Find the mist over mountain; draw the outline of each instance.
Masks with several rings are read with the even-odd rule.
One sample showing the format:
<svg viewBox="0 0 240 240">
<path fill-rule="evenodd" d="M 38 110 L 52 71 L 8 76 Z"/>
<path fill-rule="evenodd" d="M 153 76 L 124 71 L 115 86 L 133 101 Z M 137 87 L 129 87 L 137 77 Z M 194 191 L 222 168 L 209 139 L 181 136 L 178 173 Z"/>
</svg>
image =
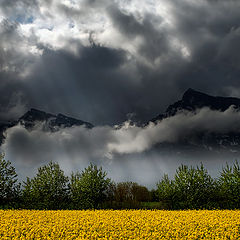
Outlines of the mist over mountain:
<svg viewBox="0 0 240 240">
<path fill-rule="evenodd" d="M 4 135 L 4 131 L 19 124 L 25 128 L 30 131 L 34 129 L 37 125 L 41 124 L 43 132 L 44 131 L 53 131 L 51 132 L 57 131 L 62 128 L 65 128 L 75 126 L 83 126 L 87 128 L 92 128 L 93 126 L 92 124 L 87 122 L 70 117 L 66 116 L 62 114 L 58 114 L 56 115 L 32 108 L 28 111 L 22 116 L 18 119 L 14 121 L 4 122 L 0 123 L 0 142 L 1 144 L 4 140 L 5 136 Z"/>
<path fill-rule="evenodd" d="M 53 161 L 60 163 L 64 170 L 69 174 L 76 169 L 80 170 L 91 162 L 101 165 L 117 180 L 136 180 L 145 184 L 151 184 L 158 180 L 164 172 L 169 173 L 181 163 L 198 165 L 202 160 L 215 175 L 222 164 L 240 158 L 240 125 L 239 99 L 227 96 L 240 97 L 239 45 L 240 37 L 240 1 L 224 1 L 202 0 L 198 1 L 180 0 L 145 0 L 141 1 L 109 0 L 53 0 L 49 1 L 33 0 L 3 0 L 0 5 L 0 151 L 12 162 L 23 179 L 41 165 Z"/>
<path fill-rule="evenodd" d="M 80 126 L 84 125 L 87 128 L 91 128 L 94 126 L 90 123 L 80 120 L 60 114 L 55 115 L 41 111 L 36 109 L 32 109 L 26 113 L 21 117 L 19 119 L 17 122 L 29 129 L 33 128 L 37 122 L 44 122 L 46 130 L 56 131 L 60 129 L 58 128 L 63 128 L 75 126 Z"/>
<path fill-rule="evenodd" d="M 207 94 L 197 91 L 193 89 L 189 88 L 190 89 L 186 90 L 182 97 L 182 99 L 170 105 L 163 114 L 161 114 L 151 120 L 153 122 L 155 122 L 164 118 L 173 116 L 182 111 L 189 111 L 193 112 L 197 110 L 202 108 L 207 107 L 212 110 L 216 110 L 222 112 L 227 110 L 230 106 L 234 106 L 236 109 L 240 109 L 240 100 L 239 98 L 229 97 L 211 96 Z"/>
<path fill-rule="evenodd" d="M 1 123 L 1 130 L 2 138 L 1 151 L 5 152 L 7 158 L 13 161 L 22 179 L 28 172 L 34 173 L 38 167 L 52 160 L 59 162 L 68 175 L 75 169 L 81 169 L 91 162 L 104 167 L 109 173 L 112 178 L 118 181 L 127 180 L 133 180 L 150 186 L 159 179 L 160 175 L 166 173 L 172 174 L 181 163 L 197 165 L 202 161 L 215 176 L 227 161 L 232 162 L 240 157 L 240 99 L 236 98 L 210 96 L 189 88 L 183 95 L 182 99 L 169 106 L 165 112 L 160 114 L 143 125 L 136 124 L 130 120 L 116 126 L 94 126 L 90 123 L 60 114 L 56 115 L 35 109 L 31 109 L 18 119 L 10 122 Z"/>
<path fill-rule="evenodd" d="M 165 112 L 152 119 L 143 126 L 138 126 L 133 122 L 129 122 L 129 133 L 134 126 L 141 132 L 145 132 L 152 128 L 151 124 L 155 125 L 154 129 L 158 129 L 163 126 L 166 125 L 157 135 L 152 147 L 161 149 L 165 151 L 175 151 L 179 152 L 183 151 L 217 151 L 221 149 L 227 150 L 233 152 L 237 152 L 240 145 L 240 136 L 239 127 L 236 121 L 238 118 L 240 107 L 240 99 L 231 97 L 214 97 L 190 88 L 184 92 L 182 99 L 168 106 Z M 56 115 L 35 109 L 31 109 L 17 120 L 0 124 L 1 138 L 2 144 L 5 137 L 4 132 L 15 126 L 21 126 L 28 131 L 32 131 L 36 129 L 46 132 L 55 132 L 67 128 L 85 127 L 87 129 L 91 129 L 95 127 L 90 123 L 60 114 Z M 126 123 L 124 123 L 110 128 L 117 130 L 126 129 Z M 153 137 L 149 135 L 143 136 L 145 142 Z M 189 125 L 187 127 L 182 123 L 189 121 Z M 164 133 L 164 137 L 160 135 Z M 168 134 L 172 134 L 171 138 Z"/>
</svg>

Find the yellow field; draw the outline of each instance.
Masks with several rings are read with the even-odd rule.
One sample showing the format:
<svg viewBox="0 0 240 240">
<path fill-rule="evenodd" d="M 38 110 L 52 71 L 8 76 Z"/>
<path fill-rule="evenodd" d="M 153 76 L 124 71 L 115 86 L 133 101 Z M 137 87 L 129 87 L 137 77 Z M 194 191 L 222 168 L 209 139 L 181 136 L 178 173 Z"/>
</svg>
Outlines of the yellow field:
<svg viewBox="0 0 240 240">
<path fill-rule="evenodd" d="M 13 210 L 0 210 L 0 239 L 240 239 L 240 211 L 219 210 L 213 211 L 202 210 L 198 211 L 163 211 L 159 210 L 155 211 L 145 210 L 123 210 L 115 211 L 111 210 L 63 211 L 47 211 Z"/>
</svg>

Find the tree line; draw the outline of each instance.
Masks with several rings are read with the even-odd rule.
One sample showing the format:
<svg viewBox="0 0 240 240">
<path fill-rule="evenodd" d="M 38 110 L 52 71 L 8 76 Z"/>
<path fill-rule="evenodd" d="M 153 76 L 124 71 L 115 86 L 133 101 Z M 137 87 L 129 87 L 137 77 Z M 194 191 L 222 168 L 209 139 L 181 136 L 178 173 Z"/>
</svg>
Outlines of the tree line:
<svg viewBox="0 0 240 240">
<path fill-rule="evenodd" d="M 107 177 L 107 173 L 102 168 L 95 165 L 91 164 L 81 172 L 73 172 L 68 178 L 60 167 L 58 163 L 51 162 L 39 168 L 36 174 L 33 178 L 28 178 L 22 183 L 18 182 L 16 171 L 11 162 L 4 159 L 4 155 L 0 155 L 0 208 L 5 209 L 12 208 L 23 209 L 120 209 L 124 208 L 173 209 L 240 209 L 240 167 L 237 161 L 231 166 L 227 164 L 222 170 L 217 178 L 212 178 L 203 164 L 197 167 L 182 165 L 177 169 L 173 178 L 171 179 L 165 174 L 160 181 L 156 184 L 156 188 L 149 191 L 146 187 L 134 182 L 122 182 L 116 183 Z"/>
</svg>

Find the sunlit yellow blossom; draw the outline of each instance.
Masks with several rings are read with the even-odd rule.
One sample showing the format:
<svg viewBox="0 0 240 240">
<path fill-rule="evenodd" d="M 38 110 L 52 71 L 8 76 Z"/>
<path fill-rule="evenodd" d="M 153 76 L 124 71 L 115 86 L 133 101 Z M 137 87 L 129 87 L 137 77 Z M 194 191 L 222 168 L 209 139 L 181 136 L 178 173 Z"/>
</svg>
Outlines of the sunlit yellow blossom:
<svg viewBox="0 0 240 240">
<path fill-rule="evenodd" d="M 204 210 L 172 211 L 157 210 L 153 211 L 149 210 L 102 210 L 70 211 L 66 210 L 52 211 L 18 210 L 0 210 L 0 239 L 87 239 L 180 239 L 240 239 L 240 210 L 216 210 L 212 211 Z"/>
</svg>

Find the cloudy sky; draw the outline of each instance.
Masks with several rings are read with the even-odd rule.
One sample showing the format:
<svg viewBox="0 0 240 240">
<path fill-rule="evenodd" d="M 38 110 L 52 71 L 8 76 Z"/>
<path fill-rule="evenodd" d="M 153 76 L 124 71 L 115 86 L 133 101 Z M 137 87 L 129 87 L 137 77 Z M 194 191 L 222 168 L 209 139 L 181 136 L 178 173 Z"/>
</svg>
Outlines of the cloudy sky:
<svg viewBox="0 0 240 240">
<path fill-rule="evenodd" d="M 156 126 L 149 126 L 144 129 L 134 126 L 128 126 L 128 121 L 117 131 L 110 127 L 130 119 L 143 122 L 151 119 L 166 109 L 168 105 L 181 98 L 184 91 L 190 87 L 213 95 L 232 96 L 240 97 L 240 64 L 240 1 L 234 0 L 74 0 L 0 0 L 0 121 L 15 119 L 32 107 L 53 113 L 61 113 L 90 122 L 98 127 L 91 131 L 80 128 L 64 130 L 54 133 L 43 133 L 39 128 L 30 133 L 20 126 L 8 130 L 7 138 L 3 148 L 9 158 L 13 159 L 18 167 L 23 169 L 27 166 L 31 169 L 48 160 L 59 160 L 66 170 L 72 170 L 79 162 L 84 165 L 97 159 L 107 168 L 111 166 L 112 175 L 125 177 L 137 170 L 125 171 L 126 166 L 135 165 L 137 160 L 144 177 L 135 179 L 146 180 L 146 169 L 149 170 L 149 182 L 153 182 L 152 171 L 171 172 L 168 157 L 161 161 L 161 157 L 154 152 L 145 155 L 154 145 L 165 141 L 172 142 L 177 141 L 182 134 L 189 134 L 189 127 L 206 131 L 210 128 L 222 133 L 224 129 L 240 131 L 238 124 L 239 114 L 230 109 L 223 113 L 217 113 L 205 108 L 195 116 L 179 115 Z M 182 160 L 177 160 L 172 166 L 176 166 Z M 208 122 L 214 123 L 205 127 Z"/>
<path fill-rule="evenodd" d="M 240 96 L 239 67 L 240 13 L 240 2 L 235 0 L 201 0 L 197 1 L 189 0 L 110 0 L 0 0 L 0 120 L 13 119 L 32 107 L 55 113 L 61 112 L 90 122 L 96 125 L 114 124 L 122 122 L 130 117 L 140 120 L 148 120 L 165 110 L 168 105 L 179 98 L 186 89 L 190 87 L 215 95 L 225 95 Z"/>
</svg>

